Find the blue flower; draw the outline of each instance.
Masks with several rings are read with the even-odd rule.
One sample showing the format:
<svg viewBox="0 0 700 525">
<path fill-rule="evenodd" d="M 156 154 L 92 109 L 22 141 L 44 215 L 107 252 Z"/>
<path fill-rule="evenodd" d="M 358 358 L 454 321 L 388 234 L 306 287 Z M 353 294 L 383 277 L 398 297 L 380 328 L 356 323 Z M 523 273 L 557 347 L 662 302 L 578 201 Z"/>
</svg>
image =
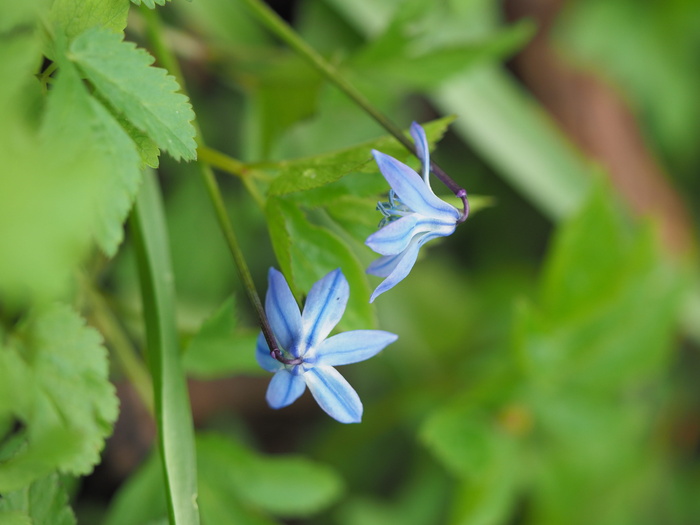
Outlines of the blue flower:
<svg viewBox="0 0 700 525">
<path fill-rule="evenodd" d="M 273 332 L 281 351 L 281 361 L 272 356 L 262 332 L 257 339 L 256 358 L 262 368 L 275 373 L 269 385 L 266 396 L 268 404 L 273 408 L 278 409 L 289 405 L 301 396 L 307 386 L 322 409 L 335 419 L 343 423 L 360 422 L 363 408 L 359 395 L 333 366 L 355 363 L 372 357 L 398 338 L 395 334 L 377 330 L 356 330 L 327 337 L 344 313 L 349 296 L 349 284 L 340 269 L 336 269 L 314 284 L 309 293 L 302 314 L 283 275 L 272 267 L 269 272 L 265 309 Z"/>
<path fill-rule="evenodd" d="M 375 289 L 370 299 L 372 303 L 377 296 L 393 287 L 406 277 L 416 261 L 420 247 L 428 241 L 437 237 L 447 236 L 453 233 L 462 215 L 456 208 L 437 197 L 431 189 L 429 180 L 430 162 L 427 138 L 421 126 L 414 122 L 411 126 L 410 131 L 415 143 L 417 155 L 422 164 L 422 176 L 409 167 L 390 156 L 375 150 L 372 153 L 381 172 L 392 188 L 389 193 L 389 202 L 380 202 L 376 208 L 385 216 L 380 223 L 380 230 L 369 236 L 364 244 L 383 256 L 370 264 L 366 272 L 386 279 Z"/>
</svg>

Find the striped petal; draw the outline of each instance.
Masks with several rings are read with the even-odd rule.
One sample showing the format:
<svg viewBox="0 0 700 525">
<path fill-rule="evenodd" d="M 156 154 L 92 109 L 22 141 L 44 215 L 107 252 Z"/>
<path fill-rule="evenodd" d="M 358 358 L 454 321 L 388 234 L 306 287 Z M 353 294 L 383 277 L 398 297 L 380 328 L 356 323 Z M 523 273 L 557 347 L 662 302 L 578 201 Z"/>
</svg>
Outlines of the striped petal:
<svg viewBox="0 0 700 525">
<path fill-rule="evenodd" d="M 373 262 L 368 268 L 367 273 L 386 278 L 375 290 L 371 296 L 370 303 L 374 301 L 378 296 L 392 288 L 406 277 L 416 262 L 420 247 L 426 242 L 434 238 L 441 236 L 441 234 L 428 233 L 421 236 L 414 237 L 407 248 L 402 252 L 396 255 L 383 257 Z"/>
<path fill-rule="evenodd" d="M 296 301 L 283 275 L 274 268 L 270 268 L 268 275 L 268 290 L 266 295 L 265 310 L 278 343 L 284 349 L 298 357 L 295 353 L 297 345 L 295 343 L 298 339 L 301 332 L 301 315 Z"/>
<path fill-rule="evenodd" d="M 360 423 L 363 410 L 362 402 L 356 392 L 337 370 L 330 366 L 316 366 L 302 375 L 313 396 L 321 408 L 332 417 L 342 423 Z"/>
<path fill-rule="evenodd" d="M 459 211 L 454 207 L 438 198 L 414 170 L 390 156 L 375 150 L 371 151 L 382 174 L 403 203 L 416 212 L 427 217 L 433 217 L 444 222 L 457 221 L 460 215 Z"/>
<path fill-rule="evenodd" d="M 284 368 L 275 373 L 268 387 L 266 395 L 266 399 L 270 407 L 274 409 L 282 408 L 291 404 L 302 395 L 306 387 L 306 383 L 301 375 L 293 375 Z"/>
<path fill-rule="evenodd" d="M 422 170 L 421 174 L 424 181 L 427 186 L 430 187 L 429 172 L 430 174 L 430 161 L 429 146 L 425 132 L 421 126 L 413 121 L 410 127 L 410 132 L 415 144 L 417 156 L 421 162 L 422 166 Z"/>
<path fill-rule="evenodd" d="M 255 356 L 259 365 L 265 370 L 271 372 L 275 372 L 283 368 L 283 364 L 271 356 L 269 347 L 261 331 L 257 339 L 256 350 Z"/>
<path fill-rule="evenodd" d="M 399 338 L 396 334 L 378 330 L 356 330 L 335 335 L 323 341 L 317 350 L 316 366 L 328 365 L 335 366 L 356 363 L 371 358 Z"/>
<path fill-rule="evenodd" d="M 336 269 L 314 284 L 307 297 L 302 316 L 302 327 L 304 351 L 312 349 L 327 336 L 340 320 L 344 312 L 349 296 L 349 286 L 345 277 L 340 269 Z"/>
</svg>

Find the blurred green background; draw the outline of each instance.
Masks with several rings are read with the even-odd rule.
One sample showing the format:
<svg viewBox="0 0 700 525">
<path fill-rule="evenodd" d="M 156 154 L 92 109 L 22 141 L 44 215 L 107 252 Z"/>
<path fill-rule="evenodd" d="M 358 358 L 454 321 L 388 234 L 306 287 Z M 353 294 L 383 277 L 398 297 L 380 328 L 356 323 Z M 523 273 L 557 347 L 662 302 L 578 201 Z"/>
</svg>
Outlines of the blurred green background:
<svg viewBox="0 0 700 525">
<path fill-rule="evenodd" d="M 282 162 L 328 153 L 380 138 L 386 133 L 347 98 L 257 23 L 240 2 L 231 0 L 175 0 L 159 10 L 166 24 L 166 41 L 180 59 L 192 103 L 208 146 L 248 163 L 262 174 L 253 184 L 264 200 L 262 207 L 234 175 L 219 173 L 229 211 L 261 293 L 270 265 L 292 271 L 296 292 L 303 295 L 313 281 L 340 263 L 356 291 L 344 321 L 346 328 L 379 327 L 399 334 L 400 339 L 371 361 L 340 369 L 364 400 L 363 424 L 341 426 L 321 412 L 308 393 L 292 407 L 273 412 L 263 402 L 269 376 L 253 362 L 256 321 L 244 295 L 195 166 L 162 157 L 158 173 L 164 195 L 177 292 L 177 311 L 198 434 L 200 511 L 208 524 L 306 523 L 347 525 L 700 524 L 700 358 L 700 294 L 697 245 L 700 154 L 700 8 L 696 0 L 581 0 L 532 2 L 483 0 L 303 0 L 270 2 L 293 27 L 402 128 L 448 115 L 455 117 L 432 157 L 482 205 L 451 237 L 429 244 L 408 278 L 370 307 L 365 302 L 378 279 L 366 280 L 361 271 L 375 255 L 361 243 L 380 221 L 373 205 L 387 187 L 371 164 L 345 174 L 341 180 L 310 191 L 274 194 L 269 183 L 307 165 Z M 41 215 L 28 213 L 20 237 L 37 241 L 17 252 L 17 238 L 0 234 L 0 288 L 12 296 L 19 287 L 71 295 L 61 269 L 82 265 L 135 341 L 143 339 L 137 274 L 129 235 L 111 261 L 71 235 L 87 211 L 80 192 L 53 199 L 59 188 L 42 186 Z M 102 465 L 74 491 L 77 516 L 85 523 L 156 523 L 166 514 L 157 465 L 149 456 L 153 427 L 116 364 L 112 366 L 123 406 Z M 19 183 L 0 179 L 0 226 L 28 211 L 11 198 Z M 147 47 L 140 11 L 132 7 L 126 38 Z M 0 131 L 0 149 L 22 147 L 22 131 Z M 73 157 L 58 145 L 52 154 L 61 173 L 70 174 Z M 29 154 L 19 157 L 29 189 L 39 162 Z M 73 183 L 84 192 L 93 191 L 77 174 Z M 292 235 L 291 246 L 279 240 L 280 228 Z M 321 158 L 320 166 L 334 167 L 337 157 Z M 45 276 L 45 281 L 23 283 L 27 275 Z M 48 231 L 40 219 L 59 216 Z M 27 271 L 28 260 L 43 264 Z"/>
<path fill-rule="evenodd" d="M 399 334 L 401 339 L 372 361 L 341 369 L 364 399 L 365 415 L 361 426 L 341 426 L 326 418 L 306 395 L 299 404 L 276 413 L 261 403 L 267 377 L 252 381 L 230 376 L 255 374 L 250 351 L 254 325 L 200 183 L 189 166 L 164 162 L 162 168 L 182 327 L 194 335 L 185 360 L 200 382 L 194 390 L 197 422 L 271 453 L 301 453 L 332 468 L 343 488 L 304 512 L 266 510 L 294 522 L 352 524 L 692 524 L 700 520 L 698 462 L 697 325 L 697 217 L 699 151 L 697 147 L 700 14 L 695 2 L 571 1 L 529 6 L 485 0 L 437 1 L 281 1 L 275 6 L 305 38 L 396 122 L 427 121 L 444 114 L 457 117 L 433 157 L 472 194 L 492 197 L 493 205 L 477 212 L 453 236 L 426 250 L 407 280 L 377 301 L 379 327 Z M 193 103 L 209 145 L 248 163 L 310 156 L 350 146 L 385 134 L 380 128 L 332 86 L 256 24 L 236 1 L 176 2 L 165 11 L 173 47 L 181 57 Z M 238 182 L 221 175 L 231 212 L 261 291 L 273 257 L 263 213 Z M 339 202 L 317 207 L 300 195 L 289 198 L 312 222 L 338 234 L 366 265 L 374 255 L 357 242 L 374 229 L 378 215 L 348 207 L 346 222 Z M 122 301 L 134 286 L 128 245 L 106 275 Z M 232 328 L 228 314 L 213 314 L 235 288 L 238 324 Z M 232 488 L 235 499 L 255 508 L 255 504 Z M 229 393 L 206 405 L 216 389 Z M 259 523 L 250 516 L 234 523 Z M 204 319 L 209 332 L 196 332 Z"/>
</svg>

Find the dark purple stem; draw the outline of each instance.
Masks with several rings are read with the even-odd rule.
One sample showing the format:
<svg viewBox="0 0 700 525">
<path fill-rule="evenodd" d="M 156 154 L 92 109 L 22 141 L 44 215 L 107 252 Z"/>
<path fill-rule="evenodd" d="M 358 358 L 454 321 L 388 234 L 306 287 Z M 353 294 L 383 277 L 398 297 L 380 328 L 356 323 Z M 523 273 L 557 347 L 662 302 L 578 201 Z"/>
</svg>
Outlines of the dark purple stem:
<svg viewBox="0 0 700 525">
<path fill-rule="evenodd" d="M 288 365 L 298 365 L 303 362 L 303 358 L 295 358 L 289 359 L 284 357 L 281 352 L 278 348 L 274 348 L 270 353 L 273 358 L 282 363 Z"/>
<path fill-rule="evenodd" d="M 467 218 L 469 214 L 470 208 L 468 200 L 467 191 L 461 187 L 434 162 L 431 161 L 430 166 L 431 172 L 453 192 L 456 196 L 462 200 L 463 205 L 463 209 L 459 219 L 457 221 L 458 224 L 464 222 Z"/>
</svg>

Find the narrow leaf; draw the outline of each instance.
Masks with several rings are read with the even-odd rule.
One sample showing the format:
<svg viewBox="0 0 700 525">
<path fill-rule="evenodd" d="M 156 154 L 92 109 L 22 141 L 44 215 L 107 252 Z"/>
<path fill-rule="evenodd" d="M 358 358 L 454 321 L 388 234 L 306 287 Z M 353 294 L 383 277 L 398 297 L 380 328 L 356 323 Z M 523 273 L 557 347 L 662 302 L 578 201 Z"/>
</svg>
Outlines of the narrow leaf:
<svg viewBox="0 0 700 525">
<path fill-rule="evenodd" d="M 155 176 L 150 174 L 144 182 L 131 218 L 131 225 L 140 277 L 148 346 L 148 359 L 153 382 L 159 442 L 165 474 L 169 512 L 172 524 L 198 524 L 196 466 L 193 423 L 186 382 L 181 362 L 174 306 L 175 296 L 164 211 Z"/>
</svg>

